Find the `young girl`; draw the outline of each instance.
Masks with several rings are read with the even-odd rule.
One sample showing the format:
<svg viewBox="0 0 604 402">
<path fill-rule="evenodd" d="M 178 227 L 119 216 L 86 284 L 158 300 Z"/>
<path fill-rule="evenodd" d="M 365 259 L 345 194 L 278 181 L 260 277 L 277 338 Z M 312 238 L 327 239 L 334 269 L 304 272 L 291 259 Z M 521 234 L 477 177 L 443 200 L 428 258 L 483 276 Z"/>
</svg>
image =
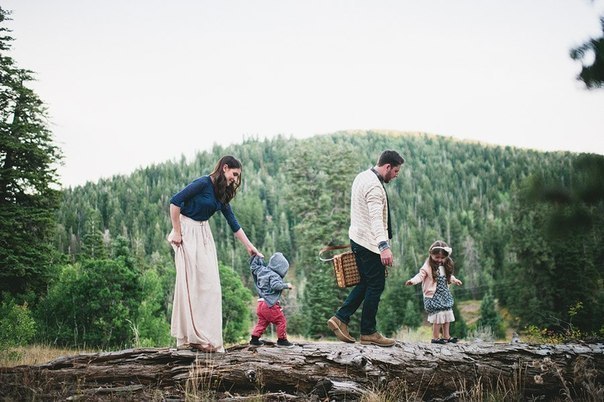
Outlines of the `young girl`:
<svg viewBox="0 0 604 402">
<path fill-rule="evenodd" d="M 425 309 L 428 314 L 428 322 L 433 323 L 433 328 L 432 343 L 444 344 L 457 342 L 457 338 L 451 337 L 449 331 L 450 325 L 455 319 L 452 309 L 453 303 L 453 297 L 449 289 L 448 284 L 452 283 L 459 286 L 463 283 L 453 275 L 454 269 L 454 263 L 451 258 L 452 250 L 445 242 L 440 240 L 434 242 L 430 247 L 429 252 L 429 256 L 420 270 L 414 277 L 406 281 L 405 285 L 411 286 L 421 282 L 424 299 L 424 305 Z M 442 338 L 439 336 L 442 328 Z"/>
</svg>

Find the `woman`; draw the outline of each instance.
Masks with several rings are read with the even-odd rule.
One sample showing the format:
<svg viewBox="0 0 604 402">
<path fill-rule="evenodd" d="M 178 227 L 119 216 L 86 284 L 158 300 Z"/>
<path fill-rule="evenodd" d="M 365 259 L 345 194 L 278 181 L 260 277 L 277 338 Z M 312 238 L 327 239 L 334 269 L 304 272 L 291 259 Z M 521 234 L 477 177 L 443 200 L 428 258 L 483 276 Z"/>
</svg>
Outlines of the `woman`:
<svg viewBox="0 0 604 402">
<path fill-rule="evenodd" d="M 222 300 L 216 248 L 208 220 L 216 211 L 221 211 L 238 240 L 245 246 L 249 254 L 262 256 L 250 241 L 237 221 L 229 203 L 234 198 L 241 183 L 242 165 L 235 157 L 226 155 L 218 161 L 212 173 L 196 179 L 170 199 L 170 216 L 173 228 L 168 238 L 175 252 L 176 278 L 171 325 L 171 335 L 177 338 L 177 348 L 182 349 L 191 349 L 208 352 L 224 352 L 222 333 Z"/>
</svg>

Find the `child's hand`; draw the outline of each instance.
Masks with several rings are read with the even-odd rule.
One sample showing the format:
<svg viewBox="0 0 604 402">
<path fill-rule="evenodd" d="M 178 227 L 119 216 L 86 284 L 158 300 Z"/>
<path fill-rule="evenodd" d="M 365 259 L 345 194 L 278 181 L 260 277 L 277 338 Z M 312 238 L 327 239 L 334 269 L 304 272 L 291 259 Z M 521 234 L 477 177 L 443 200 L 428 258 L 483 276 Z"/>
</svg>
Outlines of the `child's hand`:
<svg viewBox="0 0 604 402">
<path fill-rule="evenodd" d="M 289 282 L 288 285 L 288 289 L 293 289 L 293 287 Z"/>
<path fill-rule="evenodd" d="M 413 284 L 411 280 L 407 280 L 405 283 L 405 285 L 409 286 L 413 285 Z"/>
<path fill-rule="evenodd" d="M 455 281 L 453 281 L 454 284 L 458 286 L 461 286 L 462 285 L 462 281 L 458 279 L 455 279 Z"/>
</svg>

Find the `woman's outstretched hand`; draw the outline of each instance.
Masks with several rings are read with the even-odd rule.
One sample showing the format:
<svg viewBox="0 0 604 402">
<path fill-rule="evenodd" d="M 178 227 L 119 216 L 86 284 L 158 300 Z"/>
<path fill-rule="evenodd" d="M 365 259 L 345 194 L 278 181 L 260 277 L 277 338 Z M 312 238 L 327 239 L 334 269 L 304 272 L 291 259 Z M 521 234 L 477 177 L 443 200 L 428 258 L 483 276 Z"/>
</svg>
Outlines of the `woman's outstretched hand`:
<svg viewBox="0 0 604 402">
<path fill-rule="evenodd" d="M 259 257 L 264 258 L 264 255 L 258 251 L 255 247 L 256 246 L 250 245 L 247 249 L 250 256 L 258 255 Z"/>
</svg>

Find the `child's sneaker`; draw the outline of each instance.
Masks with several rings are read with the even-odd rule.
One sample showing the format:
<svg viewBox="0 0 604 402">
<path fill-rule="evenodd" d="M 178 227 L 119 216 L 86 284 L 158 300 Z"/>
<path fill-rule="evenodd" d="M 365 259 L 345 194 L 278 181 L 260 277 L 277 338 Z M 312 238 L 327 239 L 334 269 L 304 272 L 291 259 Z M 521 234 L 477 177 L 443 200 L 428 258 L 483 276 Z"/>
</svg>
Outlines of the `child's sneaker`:
<svg viewBox="0 0 604 402">
<path fill-rule="evenodd" d="M 259 339 L 259 337 L 252 336 L 251 340 L 250 340 L 249 344 L 255 346 L 260 346 L 264 345 L 264 343 L 263 341 Z"/>
<path fill-rule="evenodd" d="M 432 339 L 431 342 L 431 343 L 440 344 L 446 344 L 447 342 L 447 340 L 440 338 L 436 339 Z"/>
<path fill-rule="evenodd" d="M 277 344 L 278 346 L 285 347 L 290 347 L 294 346 L 293 344 L 286 339 L 278 339 Z"/>
</svg>

